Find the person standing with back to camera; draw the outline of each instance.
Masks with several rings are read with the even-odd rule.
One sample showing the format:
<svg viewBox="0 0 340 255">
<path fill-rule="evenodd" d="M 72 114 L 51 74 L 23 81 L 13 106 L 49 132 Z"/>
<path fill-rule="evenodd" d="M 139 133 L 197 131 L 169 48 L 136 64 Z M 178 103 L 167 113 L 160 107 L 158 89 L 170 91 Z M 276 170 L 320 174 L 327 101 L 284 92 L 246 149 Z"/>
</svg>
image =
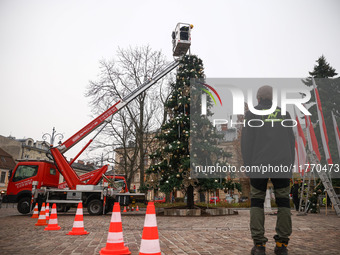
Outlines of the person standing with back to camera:
<svg viewBox="0 0 340 255">
<path fill-rule="evenodd" d="M 273 113 L 266 116 L 256 115 L 247 110 L 245 116 L 245 124 L 242 130 L 241 143 L 241 148 L 244 166 L 269 166 L 276 167 L 285 166 L 290 168 L 294 164 L 295 154 L 295 139 L 291 124 L 286 120 L 285 126 L 281 125 L 282 120 L 287 119 L 291 119 L 288 111 L 286 116 L 281 114 L 281 110 L 278 106 Z M 292 230 L 290 202 L 290 182 L 291 172 L 287 173 L 276 173 L 272 174 L 250 173 L 251 195 L 250 224 L 251 235 L 254 245 L 251 251 L 251 255 L 265 255 L 266 245 L 268 240 L 264 235 L 265 231 L 264 226 L 265 219 L 264 212 L 264 203 L 268 181 L 269 177 L 274 187 L 274 192 L 278 209 L 276 227 L 275 229 L 277 234 L 274 237 L 276 244 L 274 251 L 276 255 L 285 255 L 289 253 L 287 247 Z M 254 109 L 261 110 L 266 110 L 272 107 L 273 90 L 271 86 L 263 86 L 258 89 L 257 96 L 258 104 Z M 257 127 L 252 127 L 246 124 L 252 119 L 263 120 L 263 126 Z"/>
</svg>

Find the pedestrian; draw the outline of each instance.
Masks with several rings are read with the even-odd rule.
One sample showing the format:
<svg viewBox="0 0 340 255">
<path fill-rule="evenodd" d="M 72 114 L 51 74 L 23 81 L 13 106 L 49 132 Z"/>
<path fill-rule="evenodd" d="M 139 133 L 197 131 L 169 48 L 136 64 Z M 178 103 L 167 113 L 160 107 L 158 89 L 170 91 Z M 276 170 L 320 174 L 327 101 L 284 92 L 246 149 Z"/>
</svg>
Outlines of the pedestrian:
<svg viewBox="0 0 340 255">
<path fill-rule="evenodd" d="M 293 185 L 292 185 L 290 194 L 292 195 L 293 201 L 293 202 L 295 206 L 296 211 L 299 211 L 299 205 L 300 201 L 299 197 L 300 193 L 300 185 L 298 181 L 299 180 L 295 180 Z"/>
<path fill-rule="evenodd" d="M 245 123 L 252 119 L 264 121 L 261 127 L 253 125 L 244 125 L 241 138 L 241 148 L 243 160 L 245 166 L 270 167 L 286 167 L 290 168 L 294 163 L 295 153 L 295 140 L 293 131 L 291 127 L 293 123 L 289 123 L 290 116 L 288 112 L 285 116 L 281 114 L 281 110 L 278 106 L 273 113 L 266 116 L 256 115 L 249 111 L 245 113 Z M 276 234 L 274 238 L 276 245 L 274 250 L 275 254 L 288 254 L 287 246 L 292 230 L 292 225 L 290 207 L 290 183 L 291 171 L 287 173 L 282 172 L 273 174 L 253 173 L 250 174 L 251 193 L 250 228 L 254 246 L 251 251 L 251 255 L 265 255 L 265 246 L 268 240 L 264 235 L 265 232 L 264 225 L 265 218 L 264 213 L 264 203 L 268 180 L 270 178 L 273 184 L 275 197 L 278 208 L 276 227 Z M 254 109 L 261 110 L 271 109 L 272 103 L 272 87 L 268 86 L 264 86 L 258 89 L 257 96 L 258 104 Z M 285 127 L 280 123 L 285 119 Z"/>
</svg>

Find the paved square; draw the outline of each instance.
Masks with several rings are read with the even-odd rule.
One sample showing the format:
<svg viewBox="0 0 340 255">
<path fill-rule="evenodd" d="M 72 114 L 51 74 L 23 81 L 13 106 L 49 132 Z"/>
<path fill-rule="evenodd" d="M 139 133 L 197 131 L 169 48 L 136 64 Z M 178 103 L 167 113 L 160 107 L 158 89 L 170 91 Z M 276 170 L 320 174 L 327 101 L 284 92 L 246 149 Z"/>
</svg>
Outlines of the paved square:
<svg viewBox="0 0 340 255">
<path fill-rule="evenodd" d="M 58 214 L 58 222 L 61 227 L 61 231 L 43 231 L 43 227 L 35 227 L 36 219 L 32 219 L 28 216 L 18 214 L 14 208 L 0 208 L 0 254 L 48 254 L 52 255 L 63 254 L 98 254 L 100 249 L 105 246 L 110 222 L 110 215 L 102 216 L 90 216 L 85 212 L 84 219 L 85 229 L 91 234 L 83 236 L 69 236 L 65 235 L 72 229 L 75 210 L 65 214 Z M 249 210 L 239 210 L 239 215 L 229 216 L 202 217 L 198 218 L 192 217 L 167 217 L 161 216 L 157 217 L 158 227 L 162 254 L 217 254 L 249 254 L 252 244 L 249 228 Z M 333 214 L 327 216 L 323 214 L 310 214 L 306 216 L 297 216 L 293 210 L 293 232 L 289 246 L 289 254 L 340 254 L 340 218 Z M 138 254 L 144 222 L 144 214 L 134 215 L 122 215 L 124 239 L 125 243 L 133 254 Z M 275 233 L 276 216 L 268 215 L 266 219 L 266 235 L 270 240 L 267 244 L 267 254 L 273 254 L 274 242 L 272 237 Z"/>
</svg>

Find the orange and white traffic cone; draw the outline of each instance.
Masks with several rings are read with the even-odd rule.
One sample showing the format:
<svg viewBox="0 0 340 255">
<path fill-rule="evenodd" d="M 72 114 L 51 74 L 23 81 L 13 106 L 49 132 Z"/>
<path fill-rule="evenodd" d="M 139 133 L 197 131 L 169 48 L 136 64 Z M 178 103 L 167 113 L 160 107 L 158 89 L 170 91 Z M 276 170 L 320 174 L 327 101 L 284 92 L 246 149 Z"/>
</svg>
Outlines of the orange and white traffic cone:
<svg viewBox="0 0 340 255">
<path fill-rule="evenodd" d="M 46 208 L 46 220 L 49 220 L 49 203 L 47 203 Z"/>
<path fill-rule="evenodd" d="M 39 218 L 39 216 L 38 203 L 35 204 L 37 205 L 35 205 L 33 214 L 31 218 Z"/>
<path fill-rule="evenodd" d="M 37 223 L 36 222 L 35 226 L 45 226 L 47 225 L 45 211 L 45 203 L 42 204 L 42 209 L 41 209 L 39 217 Z"/>
<path fill-rule="evenodd" d="M 58 225 L 57 214 L 56 204 L 53 204 L 51 214 L 48 225 L 44 230 L 47 231 L 55 230 L 59 230 L 62 228 Z"/>
<path fill-rule="evenodd" d="M 83 208 L 82 203 L 81 201 L 78 205 L 74 222 L 72 230 L 66 235 L 85 235 L 90 233 L 86 231 L 85 231 L 84 227 L 83 214 Z"/>
<path fill-rule="evenodd" d="M 123 234 L 122 229 L 121 215 L 120 210 L 120 206 L 118 202 L 114 202 L 114 207 L 112 213 L 111 219 L 108 236 L 107 239 L 106 247 L 102 248 L 99 253 L 103 255 L 112 254 L 112 255 L 119 254 L 125 255 L 131 254 L 131 253 L 128 248 L 129 247 L 124 246 Z"/>
<path fill-rule="evenodd" d="M 149 202 L 147 207 L 144 226 L 141 243 L 139 255 L 161 255 L 159 240 L 158 230 L 157 225 L 155 210 L 154 202 Z"/>
<path fill-rule="evenodd" d="M 123 212 L 127 212 L 126 207 L 125 205 L 124 208 Z"/>
<path fill-rule="evenodd" d="M 139 211 L 139 208 L 137 204 L 136 211 Z"/>
</svg>

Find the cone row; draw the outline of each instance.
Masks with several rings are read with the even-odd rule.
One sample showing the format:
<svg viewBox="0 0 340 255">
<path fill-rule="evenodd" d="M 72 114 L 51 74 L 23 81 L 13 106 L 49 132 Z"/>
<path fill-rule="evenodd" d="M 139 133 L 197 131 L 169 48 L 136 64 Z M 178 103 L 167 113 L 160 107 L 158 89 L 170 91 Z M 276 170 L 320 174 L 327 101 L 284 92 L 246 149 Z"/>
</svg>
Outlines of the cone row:
<svg viewBox="0 0 340 255">
<path fill-rule="evenodd" d="M 58 225 L 57 214 L 56 204 L 53 204 L 51 213 L 48 225 L 48 226 L 43 230 L 48 231 L 60 230 L 62 228 Z"/>
<path fill-rule="evenodd" d="M 119 203 L 115 202 L 112 214 L 106 246 L 101 249 L 99 253 L 104 255 L 108 254 L 113 255 L 117 254 L 127 255 L 131 254 L 128 247 L 124 245 L 120 207 Z M 139 255 L 161 255 L 156 217 L 154 202 L 149 202 L 147 208 L 144 225 Z M 90 233 L 84 230 L 83 214 L 83 209 L 82 202 L 79 202 L 72 230 L 66 235 L 85 235 Z M 62 228 L 58 225 L 56 204 L 53 204 L 48 226 L 44 230 L 48 231 L 51 230 L 59 230 Z M 47 225 L 45 211 L 45 203 L 43 203 L 41 212 L 38 219 L 36 226 Z M 139 211 L 138 205 L 135 211 Z M 38 209 L 37 204 L 34 209 Z"/>
<path fill-rule="evenodd" d="M 90 233 L 86 231 L 85 231 L 84 227 L 83 214 L 83 209 L 82 202 L 80 202 L 77 209 L 75 219 L 73 224 L 73 228 L 72 229 L 67 235 L 86 235 Z"/>
<path fill-rule="evenodd" d="M 38 203 L 35 204 L 37 205 L 35 205 L 33 214 L 31 218 L 39 218 L 39 216 Z"/>
<path fill-rule="evenodd" d="M 47 224 L 45 212 L 45 202 L 44 204 L 43 202 L 42 207 L 37 223 L 36 222 L 35 226 L 46 226 Z"/>
</svg>

